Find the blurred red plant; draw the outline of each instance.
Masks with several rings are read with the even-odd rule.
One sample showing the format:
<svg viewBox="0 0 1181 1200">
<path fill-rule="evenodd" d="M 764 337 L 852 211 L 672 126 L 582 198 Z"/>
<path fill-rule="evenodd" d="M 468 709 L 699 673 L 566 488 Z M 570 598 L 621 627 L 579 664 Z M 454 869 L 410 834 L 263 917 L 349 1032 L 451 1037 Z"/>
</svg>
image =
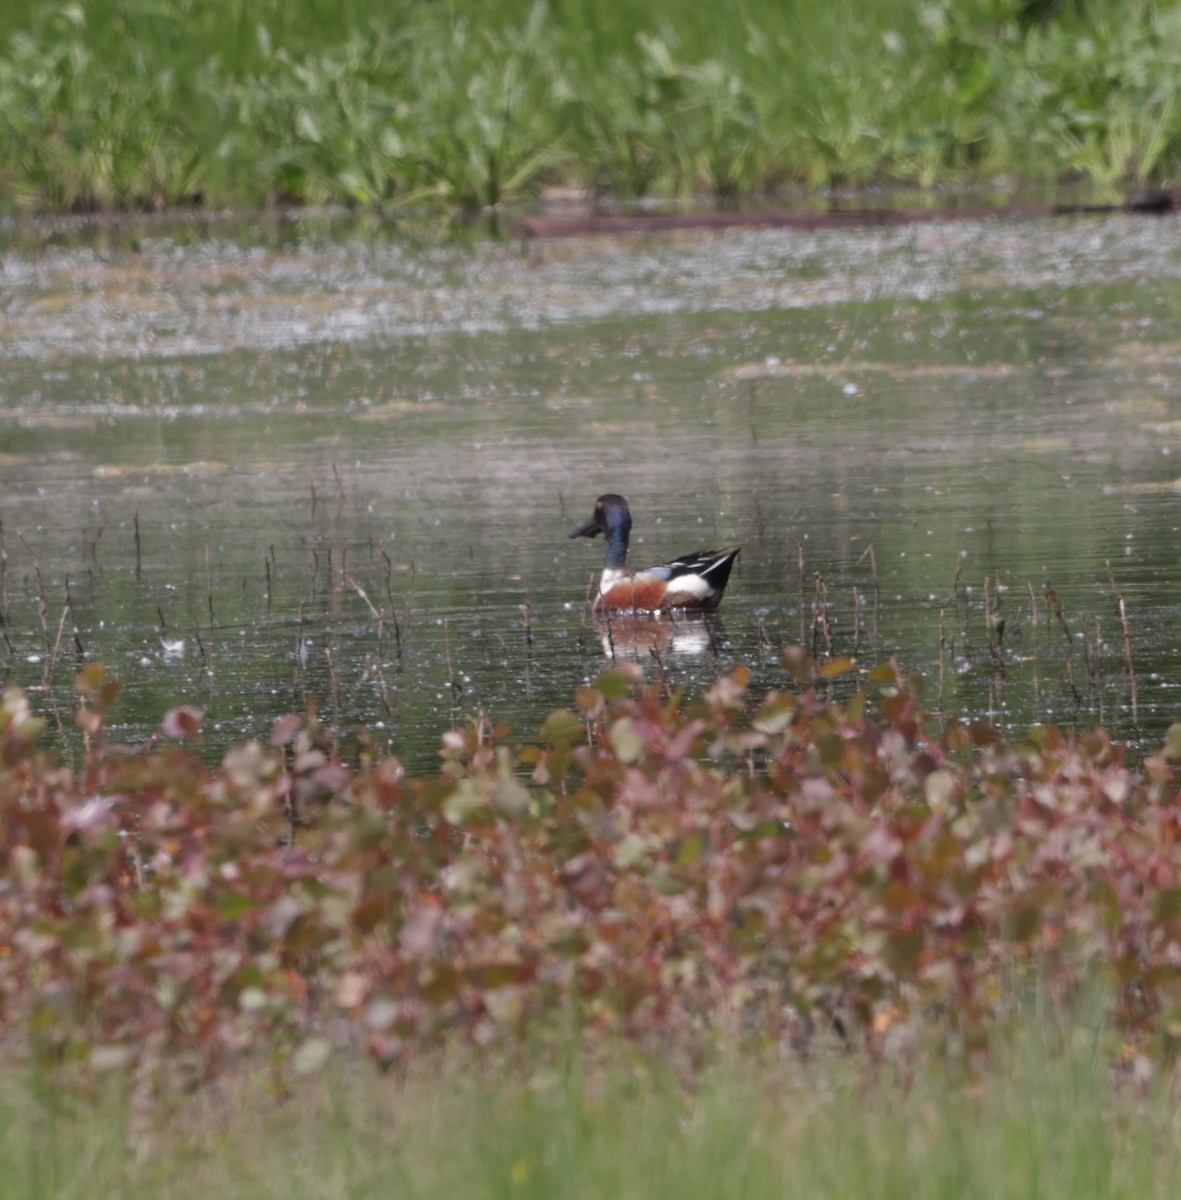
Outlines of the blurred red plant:
<svg viewBox="0 0 1181 1200">
<path fill-rule="evenodd" d="M 76 773 L 36 749 L 41 723 L 13 688 L 0 703 L 0 1022 L 7 1053 L 85 1069 L 126 1065 L 197 1081 L 258 1047 L 311 1070 L 336 1042 L 361 1037 L 376 1061 L 391 1064 L 442 1038 L 461 1036 L 481 1045 L 515 1038 L 554 1012 L 573 1014 L 586 1033 L 689 1040 L 715 1029 L 804 1049 L 830 1033 L 877 1056 L 920 1041 L 965 1055 L 985 1048 L 1028 980 L 1060 1004 L 1098 977 L 1113 998 L 1112 1020 L 1129 1046 L 1167 1049 L 1181 1030 L 1181 822 L 1174 763 L 1181 751 L 1181 727 L 1136 771 L 1102 731 L 1074 740 L 1048 729 L 1009 743 L 985 725 L 936 725 L 921 709 L 917 684 L 890 665 L 872 670 L 848 703 L 827 700 L 802 651 L 783 658 L 799 687 L 752 700 L 744 668 L 721 678 L 697 701 L 667 700 L 629 671 L 606 671 L 523 745 L 486 720 L 445 736 L 438 776 L 409 780 L 395 759 L 366 759 L 354 770 L 334 759 L 313 718 L 282 717 L 267 744 L 243 742 L 214 770 L 184 746 L 158 740 L 134 751 L 106 746 L 101 725 L 119 689 L 94 667 L 78 679 L 88 757 Z M 197 736 L 201 713 L 185 707 L 164 717 L 167 738 Z"/>
</svg>

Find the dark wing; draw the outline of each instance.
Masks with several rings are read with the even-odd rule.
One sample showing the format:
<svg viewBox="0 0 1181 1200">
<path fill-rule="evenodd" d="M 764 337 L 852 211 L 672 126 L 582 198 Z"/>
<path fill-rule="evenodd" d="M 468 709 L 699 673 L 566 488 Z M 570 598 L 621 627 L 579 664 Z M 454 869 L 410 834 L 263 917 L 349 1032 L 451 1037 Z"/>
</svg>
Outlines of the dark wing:
<svg viewBox="0 0 1181 1200">
<path fill-rule="evenodd" d="M 644 570 L 640 574 L 653 575 L 668 581 L 687 575 L 694 575 L 706 581 L 711 587 L 720 591 L 725 588 L 735 561 L 742 547 L 735 547 L 721 551 L 707 550 L 687 554 L 661 566 Z"/>
</svg>

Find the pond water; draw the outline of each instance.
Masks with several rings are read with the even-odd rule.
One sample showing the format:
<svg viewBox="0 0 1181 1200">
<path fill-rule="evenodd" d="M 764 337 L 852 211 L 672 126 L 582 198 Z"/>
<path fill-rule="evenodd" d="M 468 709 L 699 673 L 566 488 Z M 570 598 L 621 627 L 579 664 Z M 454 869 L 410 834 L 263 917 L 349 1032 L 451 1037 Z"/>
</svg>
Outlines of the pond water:
<svg viewBox="0 0 1181 1200">
<path fill-rule="evenodd" d="M 757 688 L 786 685 L 779 649 L 798 640 L 867 668 L 891 657 L 924 676 L 931 705 L 1018 731 L 1038 722 L 1107 729 L 1150 747 L 1180 711 L 1181 659 L 1177 557 L 1181 469 L 1181 223 L 1116 215 L 1015 223 L 984 221 L 823 232 L 758 231 L 519 244 L 419 244 L 392 230 L 309 220 L 228 227 L 10 234 L 0 253 L 0 505 L 4 553 L 0 670 L 68 728 L 77 663 L 100 658 L 125 686 L 110 726 L 120 740 L 144 739 L 182 701 L 205 709 L 204 742 L 212 754 L 314 700 L 322 716 L 350 739 L 362 728 L 418 771 L 431 768 L 441 730 L 483 711 L 525 736 L 615 655 L 633 655 L 650 676 L 691 692 L 738 662 L 752 666 Z M 565 537 L 606 490 L 629 496 L 636 566 L 712 545 L 745 545 L 718 618 L 607 640 L 584 602 L 602 544 Z"/>
</svg>

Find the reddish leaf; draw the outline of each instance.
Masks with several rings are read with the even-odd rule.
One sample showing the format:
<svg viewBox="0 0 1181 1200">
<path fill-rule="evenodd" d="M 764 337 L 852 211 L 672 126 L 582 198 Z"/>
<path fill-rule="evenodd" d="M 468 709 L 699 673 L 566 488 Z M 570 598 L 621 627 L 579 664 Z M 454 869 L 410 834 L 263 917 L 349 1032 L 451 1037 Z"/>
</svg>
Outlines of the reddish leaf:
<svg viewBox="0 0 1181 1200">
<path fill-rule="evenodd" d="M 418 906 L 408 917 L 403 927 L 400 940 L 403 951 L 410 958 L 426 957 L 432 953 L 442 929 L 444 913 L 439 906 L 432 904 Z"/>
<path fill-rule="evenodd" d="M 168 711 L 163 718 L 161 725 L 161 732 L 166 738 L 181 739 L 198 734 L 204 714 L 202 710 L 189 706 L 179 706 Z"/>
<path fill-rule="evenodd" d="M 302 718 L 294 714 L 288 714 L 277 719 L 273 724 L 270 739 L 270 744 L 275 747 L 288 745 L 294 738 L 302 726 L 303 722 Z"/>
</svg>

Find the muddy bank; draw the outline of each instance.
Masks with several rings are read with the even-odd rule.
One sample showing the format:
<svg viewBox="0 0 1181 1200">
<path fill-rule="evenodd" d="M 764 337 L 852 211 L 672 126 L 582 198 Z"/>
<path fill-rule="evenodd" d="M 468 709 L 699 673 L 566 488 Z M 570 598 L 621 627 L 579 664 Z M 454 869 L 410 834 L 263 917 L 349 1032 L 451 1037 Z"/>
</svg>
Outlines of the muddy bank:
<svg viewBox="0 0 1181 1200">
<path fill-rule="evenodd" d="M 710 211 L 671 213 L 603 213 L 585 210 L 542 213 L 521 218 L 509 226 L 515 236 L 525 239 L 539 239 L 584 236 L 617 236 L 699 230 L 760 229 L 784 229 L 805 232 L 954 221 L 1027 221 L 1086 214 L 1134 213 L 1159 216 L 1177 211 L 1177 198 L 1173 193 L 1152 189 L 1133 193 L 1121 204 L 1037 204 L 949 206 L 905 208 L 867 208 L 822 210 Z"/>
</svg>

